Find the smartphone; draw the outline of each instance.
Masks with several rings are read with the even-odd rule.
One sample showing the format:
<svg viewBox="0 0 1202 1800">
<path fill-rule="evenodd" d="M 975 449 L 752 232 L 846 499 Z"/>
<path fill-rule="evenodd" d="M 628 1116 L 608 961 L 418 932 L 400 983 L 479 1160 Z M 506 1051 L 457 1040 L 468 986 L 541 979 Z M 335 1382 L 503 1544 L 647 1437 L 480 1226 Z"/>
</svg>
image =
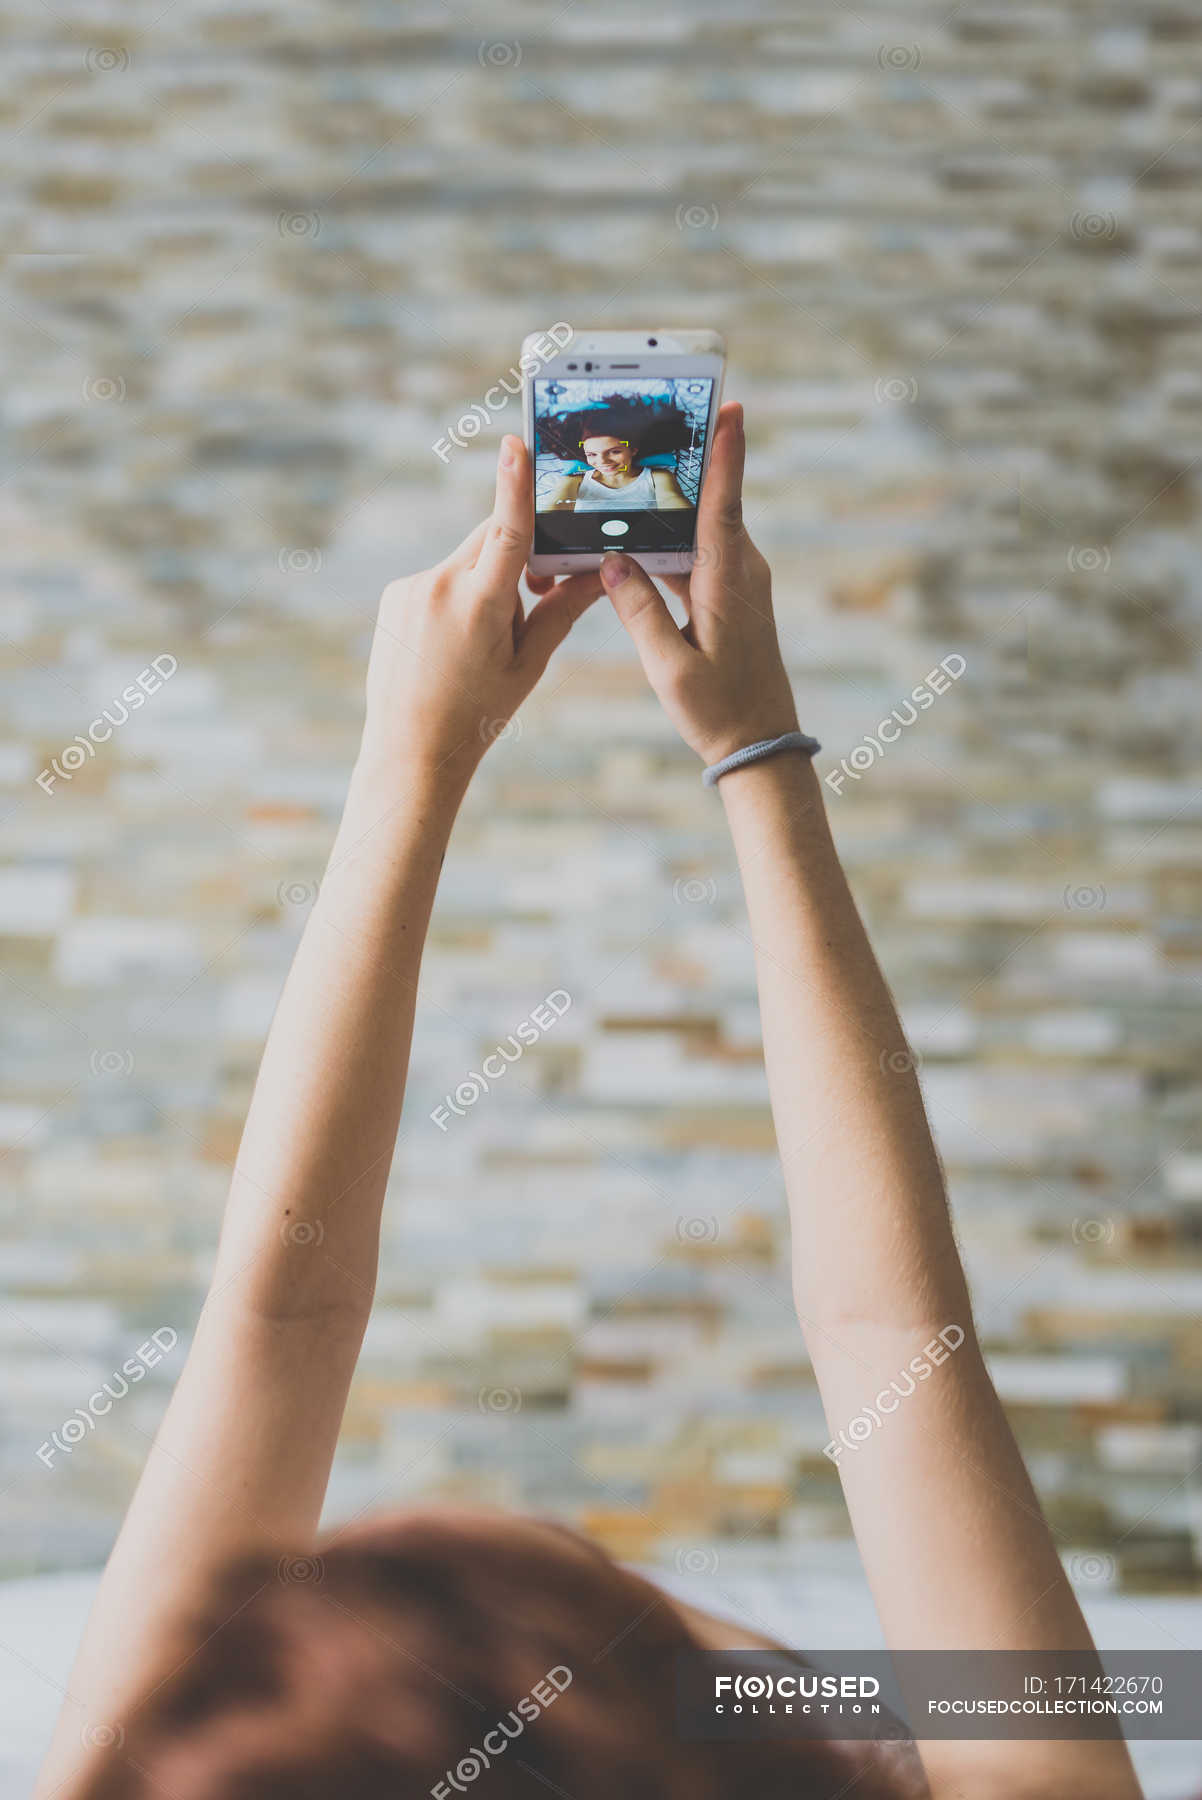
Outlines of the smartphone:
<svg viewBox="0 0 1202 1800">
<path fill-rule="evenodd" d="M 534 574 L 560 574 L 597 567 L 606 550 L 621 549 L 651 573 L 688 571 L 695 556 L 698 500 L 709 457 L 725 367 L 725 345 L 721 334 L 712 330 L 651 328 L 644 330 L 596 330 L 576 332 L 561 345 L 552 333 L 531 334 L 522 346 L 525 435 L 535 473 L 535 529 L 529 568 Z"/>
</svg>

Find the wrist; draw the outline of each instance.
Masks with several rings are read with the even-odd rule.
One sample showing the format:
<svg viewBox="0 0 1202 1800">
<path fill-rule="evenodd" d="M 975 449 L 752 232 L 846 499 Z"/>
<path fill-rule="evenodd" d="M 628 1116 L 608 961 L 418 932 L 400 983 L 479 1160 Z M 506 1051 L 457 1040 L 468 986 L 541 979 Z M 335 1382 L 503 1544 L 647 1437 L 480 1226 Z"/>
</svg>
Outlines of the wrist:
<svg viewBox="0 0 1202 1800">
<path fill-rule="evenodd" d="M 762 716 L 714 734 L 703 744 L 695 745 L 706 766 L 712 766 L 739 751 L 758 743 L 769 741 L 800 730 L 796 709 L 791 704 L 766 710 Z"/>
<path fill-rule="evenodd" d="M 396 803 L 411 797 L 428 807 L 458 809 L 481 758 L 482 746 L 466 740 L 448 749 L 440 745 L 415 744 L 402 739 L 378 737 L 366 728 L 351 776 L 351 793 L 378 804 Z"/>
<path fill-rule="evenodd" d="M 432 846 L 441 861 L 470 779 L 470 771 L 446 763 L 439 765 L 426 756 L 394 751 L 385 757 L 365 745 L 353 767 L 335 850 L 352 850 L 356 859 L 373 850 L 390 860 L 404 842 L 418 838 Z"/>
<path fill-rule="evenodd" d="M 353 769 L 344 807 L 321 886 L 316 913 L 371 921 L 390 920 L 399 897 L 406 897 L 406 920 L 411 927 L 425 905 L 428 915 L 463 793 L 440 776 L 431 777 L 424 765 L 393 759 L 383 771 L 361 756 Z"/>
<path fill-rule="evenodd" d="M 786 750 L 729 770 L 715 785 L 729 816 L 733 809 L 741 811 L 747 807 L 784 806 L 792 813 L 801 808 L 820 817 L 825 817 L 821 787 L 811 756 L 796 750 Z"/>
</svg>

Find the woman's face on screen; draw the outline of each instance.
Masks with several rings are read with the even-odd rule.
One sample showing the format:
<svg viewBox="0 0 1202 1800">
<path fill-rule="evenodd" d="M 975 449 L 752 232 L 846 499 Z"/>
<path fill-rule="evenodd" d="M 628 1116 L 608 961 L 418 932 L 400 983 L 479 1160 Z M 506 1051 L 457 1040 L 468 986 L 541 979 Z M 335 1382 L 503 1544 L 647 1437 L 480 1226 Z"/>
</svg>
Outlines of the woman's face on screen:
<svg viewBox="0 0 1202 1800">
<path fill-rule="evenodd" d="M 634 449 L 627 441 L 611 436 L 596 436 L 582 439 L 582 448 L 584 456 L 591 468 L 601 475 L 612 476 L 630 473 L 637 459 Z"/>
</svg>

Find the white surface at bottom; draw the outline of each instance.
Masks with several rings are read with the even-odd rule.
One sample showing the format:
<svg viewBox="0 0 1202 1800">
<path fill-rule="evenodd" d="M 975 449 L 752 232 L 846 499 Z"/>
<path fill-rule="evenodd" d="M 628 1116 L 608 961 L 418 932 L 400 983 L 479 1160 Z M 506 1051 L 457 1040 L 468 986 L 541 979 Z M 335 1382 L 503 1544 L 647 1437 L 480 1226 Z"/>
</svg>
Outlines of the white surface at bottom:
<svg viewBox="0 0 1202 1800">
<path fill-rule="evenodd" d="M 715 1544 L 717 1571 L 714 1575 L 682 1576 L 657 1568 L 641 1571 L 684 1600 L 776 1635 L 802 1649 L 871 1648 L 882 1642 L 875 1614 L 851 1544 L 836 1543 L 791 1548 L 789 1573 L 783 1575 L 759 1554 L 750 1560 Z M 41 1577 L 0 1584 L 0 1800 L 26 1800 L 66 1686 L 69 1668 L 98 1576 L 91 1573 Z M 1202 1649 L 1202 1603 L 1180 1598 L 1149 1599 L 1109 1595 L 1082 1602 L 1097 1641 L 1111 1649 Z M 1202 1800 L 1202 1743 L 1141 1743 L 1132 1746 L 1148 1800 Z"/>
</svg>

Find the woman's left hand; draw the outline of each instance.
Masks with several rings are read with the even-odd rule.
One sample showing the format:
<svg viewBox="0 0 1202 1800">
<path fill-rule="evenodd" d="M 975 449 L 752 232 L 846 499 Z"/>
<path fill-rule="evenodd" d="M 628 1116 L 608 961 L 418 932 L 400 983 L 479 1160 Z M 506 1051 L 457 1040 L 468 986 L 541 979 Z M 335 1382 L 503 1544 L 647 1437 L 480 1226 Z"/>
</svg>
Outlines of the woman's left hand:
<svg viewBox="0 0 1202 1800">
<path fill-rule="evenodd" d="M 589 570 L 555 583 L 549 578 L 528 578 L 528 588 L 541 597 L 526 616 L 518 586 L 532 546 L 534 499 L 530 459 L 522 439 L 507 434 L 500 448 L 494 511 L 445 560 L 432 568 L 390 583 L 382 595 L 367 676 L 367 708 L 361 759 L 379 776 L 391 771 L 443 775 L 466 784 L 480 759 L 534 687 L 554 650 L 602 590 L 599 573 Z"/>
</svg>

